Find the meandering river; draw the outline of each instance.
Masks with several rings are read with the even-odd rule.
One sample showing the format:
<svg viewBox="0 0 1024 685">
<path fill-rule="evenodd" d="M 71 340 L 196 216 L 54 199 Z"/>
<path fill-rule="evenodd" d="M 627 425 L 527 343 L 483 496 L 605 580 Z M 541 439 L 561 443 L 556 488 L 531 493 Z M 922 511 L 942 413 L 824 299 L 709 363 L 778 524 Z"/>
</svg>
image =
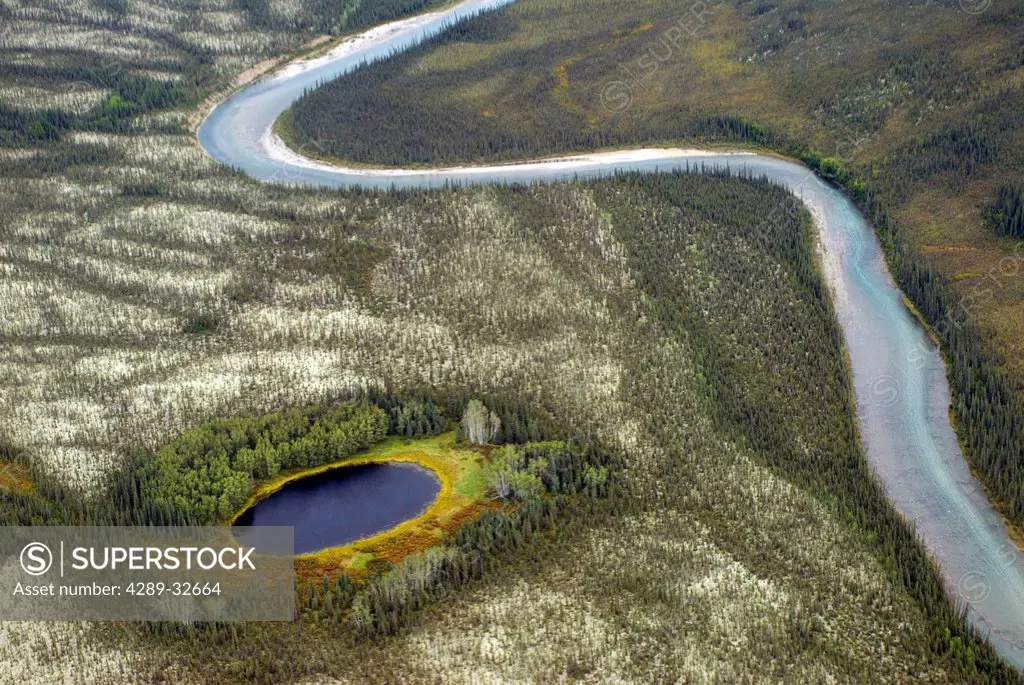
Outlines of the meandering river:
<svg viewBox="0 0 1024 685">
<path fill-rule="evenodd" d="M 849 199 L 799 164 L 770 156 L 661 148 L 573 156 L 521 164 L 424 170 L 345 168 L 318 163 L 285 148 L 271 131 L 272 124 L 304 91 L 343 74 L 369 60 L 384 58 L 439 32 L 456 19 L 506 4 L 511 0 L 467 0 L 442 11 L 389 23 L 360 34 L 320 58 L 295 62 L 228 98 L 211 112 L 198 131 L 199 144 L 214 158 L 262 181 L 340 187 L 434 187 L 448 183 L 527 182 L 592 177 L 622 171 L 665 171 L 686 166 L 725 167 L 770 177 L 800 196 L 815 216 L 822 260 L 852 363 L 859 424 L 868 460 L 898 509 L 913 523 L 940 567 L 951 591 L 969 605 L 969 619 L 989 636 L 997 651 L 1017 667 L 1024 667 L 1024 563 L 1003 522 L 968 469 L 949 419 L 950 394 L 943 360 L 936 347 L 905 305 L 888 271 L 875 233 Z"/>
</svg>

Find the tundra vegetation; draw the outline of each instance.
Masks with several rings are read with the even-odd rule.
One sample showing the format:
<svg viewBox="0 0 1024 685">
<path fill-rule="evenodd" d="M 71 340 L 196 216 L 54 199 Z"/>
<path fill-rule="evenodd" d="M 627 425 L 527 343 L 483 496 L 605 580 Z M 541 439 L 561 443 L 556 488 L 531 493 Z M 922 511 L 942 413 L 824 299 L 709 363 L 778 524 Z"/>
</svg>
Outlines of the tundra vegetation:
<svg viewBox="0 0 1024 685">
<path fill-rule="evenodd" d="M 949 360 L 957 426 L 968 457 L 998 506 L 1018 527 L 1024 525 L 1024 254 L 1020 224 L 1020 189 L 1024 176 L 1024 7 L 1018 2 L 860 0 L 846 3 L 761 0 L 668 3 L 657 0 L 600 0 L 566 4 L 557 0 L 522 0 L 497 12 L 469 20 L 417 49 L 362 70 L 308 94 L 292 109 L 290 139 L 346 160 L 392 164 L 431 164 L 513 159 L 608 147 L 673 143 L 771 148 L 800 158 L 826 178 L 844 186 L 875 225 L 899 285 L 933 327 Z"/>
<path fill-rule="evenodd" d="M 140 464 L 181 467 L 182 436 L 277 413 L 303 421 L 345 399 L 388 413 L 388 433 L 420 437 L 439 429 L 433 401 L 454 428 L 471 400 L 479 400 L 501 446 L 490 446 L 495 509 L 458 528 L 443 543 L 356 580 L 340 574 L 303 586 L 300 618 L 287 625 L 154 626 L 2 623 L 0 661 L 4 680 L 122 682 L 432 682 L 737 680 L 1003 682 L 1019 679 L 967 625 L 946 595 L 937 569 L 871 476 L 860 451 L 841 337 L 814 261 L 812 222 L 796 198 L 763 180 L 704 175 L 628 176 L 585 183 L 385 193 L 262 186 L 208 160 L 183 126 L 191 107 L 243 67 L 304 42 L 316 28 L 266 28 L 259 12 L 301 14 L 308 3 L 155 1 L 41 3 L 1 0 L 3 85 L 29 94 L 3 102 L 0 268 L 0 429 L 4 461 L 18 464 L 0 484 L 2 522 L 104 521 L 139 511 L 122 498 L 159 495 L 135 475 Z M 113 62 L 138 85 L 80 101 L 51 98 L 83 78 L 78 66 Z M 269 472 L 274 462 L 247 458 L 241 474 Z M 224 494 L 198 488 L 212 513 Z M 195 43 L 210 61 L 192 62 Z"/>
</svg>

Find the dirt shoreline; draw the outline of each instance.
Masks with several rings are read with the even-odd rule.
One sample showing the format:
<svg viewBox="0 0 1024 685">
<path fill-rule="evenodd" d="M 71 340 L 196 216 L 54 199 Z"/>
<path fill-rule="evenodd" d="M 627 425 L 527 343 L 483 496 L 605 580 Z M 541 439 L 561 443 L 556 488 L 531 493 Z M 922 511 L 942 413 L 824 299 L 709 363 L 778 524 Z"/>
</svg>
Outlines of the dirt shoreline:
<svg viewBox="0 0 1024 685">
<path fill-rule="evenodd" d="M 188 128 L 191 133 L 195 134 L 202 123 L 209 114 L 218 105 L 240 89 L 274 70 L 279 67 L 291 62 L 301 56 L 332 41 L 334 37 L 325 34 L 316 37 L 303 44 L 293 53 L 288 53 L 269 58 L 253 65 L 233 77 L 227 86 L 211 94 L 196 106 L 187 118 Z"/>
</svg>

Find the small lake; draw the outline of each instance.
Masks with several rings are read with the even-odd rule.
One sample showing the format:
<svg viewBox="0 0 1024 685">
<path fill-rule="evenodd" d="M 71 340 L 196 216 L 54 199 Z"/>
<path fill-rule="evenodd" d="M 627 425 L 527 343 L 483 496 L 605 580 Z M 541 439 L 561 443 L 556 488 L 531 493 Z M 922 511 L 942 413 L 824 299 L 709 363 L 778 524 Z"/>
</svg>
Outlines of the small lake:
<svg viewBox="0 0 1024 685">
<path fill-rule="evenodd" d="M 389 462 L 342 467 L 294 481 L 249 508 L 234 522 L 234 526 L 294 526 L 294 553 L 302 554 L 347 544 L 383 531 L 421 514 L 437 497 L 441 486 L 437 477 L 429 470 L 412 463 Z"/>
</svg>

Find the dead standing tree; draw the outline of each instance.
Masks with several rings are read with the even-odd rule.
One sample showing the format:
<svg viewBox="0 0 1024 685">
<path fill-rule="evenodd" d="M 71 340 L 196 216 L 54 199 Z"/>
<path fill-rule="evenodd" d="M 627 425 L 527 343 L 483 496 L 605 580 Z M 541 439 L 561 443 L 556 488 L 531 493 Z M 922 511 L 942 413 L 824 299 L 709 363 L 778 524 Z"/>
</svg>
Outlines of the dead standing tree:
<svg viewBox="0 0 1024 685">
<path fill-rule="evenodd" d="M 489 412 L 487 407 L 481 401 L 473 399 L 468 403 L 461 422 L 462 431 L 468 441 L 472 444 L 487 444 L 496 439 L 502 423 L 495 412 Z"/>
</svg>

